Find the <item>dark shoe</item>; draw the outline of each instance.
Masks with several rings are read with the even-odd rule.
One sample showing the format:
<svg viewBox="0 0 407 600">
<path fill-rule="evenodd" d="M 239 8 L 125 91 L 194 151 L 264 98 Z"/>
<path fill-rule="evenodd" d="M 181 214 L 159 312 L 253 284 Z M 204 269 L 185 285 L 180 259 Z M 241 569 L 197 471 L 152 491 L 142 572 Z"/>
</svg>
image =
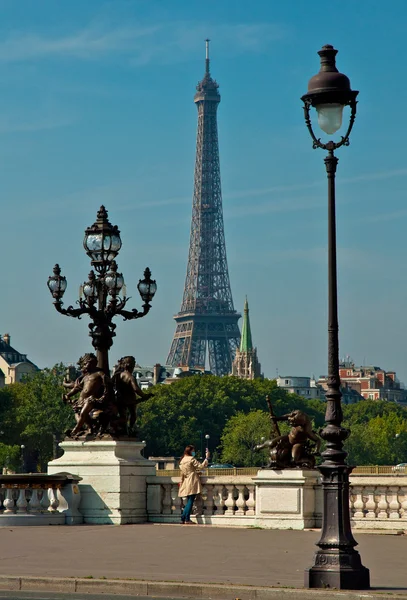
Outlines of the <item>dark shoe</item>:
<svg viewBox="0 0 407 600">
<path fill-rule="evenodd" d="M 181 519 L 180 524 L 185 524 L 185 522 L 186 521 L 182 520 Z"/>
<path fill-rule="evenodd" d="M 196 523 L 192 521 L 186 521 L 185 524 L 187 525 L 194 524 L 195 526 Z"/>
</svg>

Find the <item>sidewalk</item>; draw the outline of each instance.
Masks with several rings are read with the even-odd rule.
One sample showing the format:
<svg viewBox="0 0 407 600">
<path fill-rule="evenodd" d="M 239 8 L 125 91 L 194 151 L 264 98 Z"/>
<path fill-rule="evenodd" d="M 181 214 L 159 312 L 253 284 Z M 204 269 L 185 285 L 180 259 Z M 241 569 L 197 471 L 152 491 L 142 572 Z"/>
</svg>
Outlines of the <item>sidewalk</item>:
<svg viewBox="0 0 407 600">
<path fill-rule="evenodd" d="M 219 528 L 203 526 L 161 525 L 146 524 L 123 526 L 65 526 L 0 528 L 0 575 L 24 578 L 34 577 L 45 578 L 86 578 L 88 583 L 87 593 L 92 593 L 92 579 L 114 579 L 156 582 L 172 582 L 172 594 L 168 588 L 166 595 L 174 597 L 187 596 L 179 593 L 180 583 L 221 584 L 228 593 L 225 597 L 242 598 L 242 594 L 231 595 L 231 585 L 284 588 L 284 597 L 288 600 L 290 588 L 302 588 L 304 568 L 311 565 L 316 542 L 320 532 Z M 382 599 L 391 594 L 407 595 L 407 536 L 381 535 L 356 532 L 363 564 L 370 568 L 372 588 L 379 592 Z M 154 585 L 139 595 L 153 595 L 151 590 L 163 590 L 158 595 L 165 595 L 163 586 Z M 198 585 L 200 592 L 190 597 L 205 597 L 204 587 Z M 303 590 L 297 599 L 311 597 Z M 0 589 L 4 589 L 6 579 L 1 579 Z M 339 595 L 331 590 L 330 597 Z M 269 593 L 267 598 L 278 597 Z M 246 597 L 256 597 L 253 592 Z M 20 584 L 21 589 L 28 589 Z"/>
</svg>

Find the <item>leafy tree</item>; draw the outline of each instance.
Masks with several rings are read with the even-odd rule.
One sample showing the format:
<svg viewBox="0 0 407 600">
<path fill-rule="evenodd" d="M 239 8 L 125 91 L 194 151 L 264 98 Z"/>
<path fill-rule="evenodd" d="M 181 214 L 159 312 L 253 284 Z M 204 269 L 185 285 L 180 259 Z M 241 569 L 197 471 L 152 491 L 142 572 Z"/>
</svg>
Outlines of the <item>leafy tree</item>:
<svg viewBox="0 0 407 600">
<path fill-rule="evenodd" d="M 222 462 L 234 464 L 236 466 L 263 466 L 266 462 L 266 451 L 254 452 L 253 447 L 261 442 L 262 437 L 269 439 L 270 435 L 270 420 L 269 416 L 265 411 L 257 410 L 247 413 L 239 412 L 228 420 L 223 430 L 221 439 L 222 445 Z"/>
<path fill-rule="evenodd" d="M 193 443 L 199 451 L 201 444 L 201 436 L 207 433 L 211 436 L 210 445 L 212 451 L 219 447 L 224 427 L 227 421 L 238 412 L 248 413 L 253 410 L 262 410 L 266 409 L 265 396 L 269 395 L 276 415 L 281 415 L 296 408 L 306 410 L 319 426 L 323 424 L 324 404 L 316 401 L 311 405 L 305 400 L 278 387 L 275 380 L 245 380 L 234 377 L 220 377 L 208 375 L 198 375 L 183 378 L 170 385 L 160 385 L 153 388 L 153 397 L 139 407 L 138 424 L 141 438 L 147 441 L 147 455 L 180 455 L 185 445 Z"/>
<path fill-rule="evenodd" d="M 399 406 L 388 403 L 387 407 L 379 406 L 375 409 L 368 407 L 368 412 L 372 410 L 380 413 L 368 420 L 364 420 L 359 410 L 357 410 L 354 419 L 348 419 L 344 426 L 349 425 L 352 433 L 344 445 L 349 455 L 348 460 L 349 464 L 362 465 L 391 465 L 407 461 L 407 422 L 405 410 Z"/>
<path fill-rule="evenodd" d="M 11 471 L 18 471 L 21 467 L 21 450 L 19 445 L 8 445 L 0 442 L 0 474 L 3 467 Z"/>
<path fill-rule="evenodd" d="M 36 459 L 41 470 L 45 470 L 48 461 L 53 457 L 55 440 L 61 439 L 65 430 L 72 426 L 75 419 L 71 408 L 63 403 L 62 398 L 63 390 L 62 383 L 65 367 L 61 364 L 57 364 L 51 369 L 44 369 L 27 378 L 23 383 L 16 383 L 8 386 L 12 395 L 14 405 L 13 410 L 13 415 L 19 430 L 19 441 L 24 443 L 28 466 L 31 470 Z"/>
</svg>

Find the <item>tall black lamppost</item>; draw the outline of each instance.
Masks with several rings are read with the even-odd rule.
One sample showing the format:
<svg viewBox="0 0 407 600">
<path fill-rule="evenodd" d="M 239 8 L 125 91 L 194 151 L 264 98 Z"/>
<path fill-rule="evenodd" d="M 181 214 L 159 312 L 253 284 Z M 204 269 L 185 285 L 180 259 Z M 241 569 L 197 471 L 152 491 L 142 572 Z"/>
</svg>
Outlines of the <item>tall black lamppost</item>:
<svg viewBox="0 0 407 600">
<path fill-rule="evenodd" d="M 64 315 L 79 318 L 84 314 L 88 314 L 92 321 L 89 326 L 92 343 L 96 351 L 98 360 L 98 367 L 102 369 L 109 375 L 109 365 L 108 352 L 113 343 L 116 325 L 112 321 L 113 317 L 120 315 L 126 320 L 144 317 L 150 310 L 150 305 L 157 288 L 156 281 L 151 279 L 151 272 L 149 268 L 145 269 L 143 280 L 139 280 L 138 290 L 143 301 L 143 308 L 141 312 L 136 309 L 129 311 L 124 308 L 129 299 L 126 295 L 123 275 L 117 271 L 117 264 L 115 259 L 118 254 L 122 244 L 118 228 L 110 224 L 105 206 L 101 206 L 97 214 L 97 219 L 93 225 L 85 230 L 84 247 L 87 254 L 91 259 L 91 264 L 94 269 L 89 274 L 88 280 L 80 288 L 79 308 L 74 308 L 70 306 L 63 308 L 62 298 L 67 286 L 66 278 L 62 276 L 60 267 L 57 263 L 53 270 L 53 275 L 48 278 L 47 285 L 54 299 L 54 305 L 57 311 Z"/>
<path fill-rule="evenodd" d="M 330 45 L 325 45 L 318 53 L 321 59 L 320 72 L 309 80 L 307 93 L 303 96 L 305 121 L 313 141 L 313 147 L 329 151 L 324 160 L 328 179 L 328 385 L 326 393 L 327 404 L 325 417 L 326 423 L 320 435 L 326 442 L 326 448 L 322 454 L 324 460 L 319 469 L 322 475 L 323 503 L 323 517 L 322 532 L 313 566 L 305 571 L 305 586 L 312 588 L 369 589 L 369 570 L 362 565 L 360 555 L 355 549 L 357 543 L 353 537 L 350 522 L 349 499 L 349 475 L 352 470 L 345 461 L 347 455 L 342 446 L 350 432 L 341 426 L 343 419 L 340 388 L 337 299 L 336 223 L 335 212 L 335 176 L 338 160 L 333 151 L 340 147 L 349 145 L 349 138 L 356 115 L 356 97 L 359 92 L 351 90 L 349 78 L 338 72 L 335 62 L 337 51 Z M 342 125 L 342 113 L 345 106 L 350 106 L 350 120 L 345 134 L 338 142 L 330 141 L 323 143 L 316 137 L 311 124 L 310 110 L 313 106 L 318 114 L 318 123 L 323 132 L 329 135 L 336 133 Z"/>
</svg>

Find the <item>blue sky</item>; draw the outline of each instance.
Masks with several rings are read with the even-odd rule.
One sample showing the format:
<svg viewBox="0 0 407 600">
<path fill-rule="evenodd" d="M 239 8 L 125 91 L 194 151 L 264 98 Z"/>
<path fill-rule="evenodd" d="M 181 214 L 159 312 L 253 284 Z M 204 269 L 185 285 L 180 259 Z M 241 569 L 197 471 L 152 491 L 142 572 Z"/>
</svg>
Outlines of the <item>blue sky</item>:
<svg viewBox="0 0 407 600">
<path fill-rule="evenodd" d="M 174 331 L 173 316 L 180 308 L 186 268 L 192 197 L 196 126 L 195 85 L 204 73 L 204 38 L 211 38 L 211 69 L 220 86 L 219 129 L 223 196 L 229 268 L 235 307 L 241 311 L 246 293 L 250 304 L 253 336 L 265 374 L 318 375 L 326 372 L 326 229 L 326 184 L 322 150 L 313 150 L 303 119 L 300 97 L 306 90 L 308 79 L 319 70 L 318 49 L 329 42 L 339 49 L 338 68 L 350 77 L 353 88 L 360 90 L 357 117 L 349 148 L 340 149 L 337 179 L 340 341 L 341 355 L 350 354 L 355 361 L 394 370 L 407 383 L 405 339 L 407 330 L 406 239 L 407 208 L 406 201 L 407 166 L 405 155 L 407 87 L 405 83 L 407 8 L 405 1 L 344 0 L 340 3 L 260 0 L 241 1 L 95 0 L 1 0 L 0 5 L 0 185 L 3 268 L 1 333 L 10 332 L 13 345 L 41 367 L 60 361 L 73 362 L 90 347 L 86 323 L 58 315 L 45 284 L 55 262 L 59 262 L 69 282 L 65 302 L 73 304 L 90 267 L 82 246 L 84 228 L 93 223 L 99 205 L 106 204 L 112 222 L 121 228 L 123 244 L 118 261 L 134 306 L 140 306 L 136 285 L 147 264 L 158 282 L 158 291 L 148 318 L 128 323 L 119 322 L 111 360 L 132 353 L 142 365 L 165 361 Z"/>
</svg>

